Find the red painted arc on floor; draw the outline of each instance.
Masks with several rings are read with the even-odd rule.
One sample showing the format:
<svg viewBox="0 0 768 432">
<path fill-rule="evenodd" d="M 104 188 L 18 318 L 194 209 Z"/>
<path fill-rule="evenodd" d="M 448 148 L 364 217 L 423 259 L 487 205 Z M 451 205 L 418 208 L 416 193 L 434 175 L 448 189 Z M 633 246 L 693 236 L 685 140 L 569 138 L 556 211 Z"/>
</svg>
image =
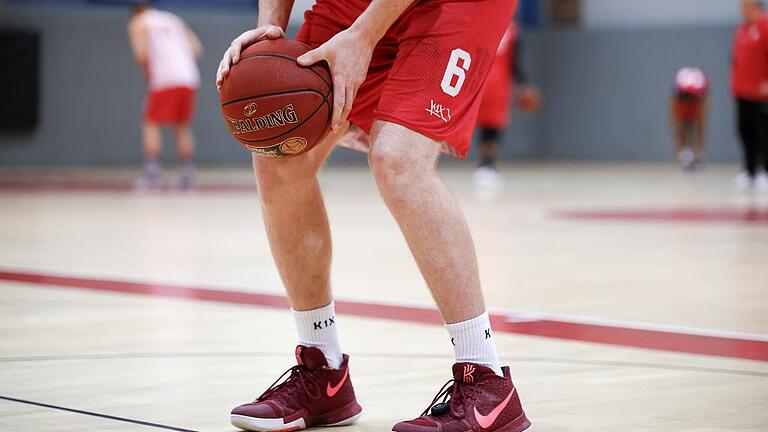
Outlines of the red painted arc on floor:
<svg viewBox="0 0 768 432">
<path fill-rule="evenodd" d="M 550 212 L 556 217 L 564 219 L 587 220 L 640 221 L 645 222 L 697 223 L 722 222 L 727 222 L 745 224 L 768 224 L 768 207 L 747 207 L 745 208 L 668 208 L 646 209 L 598 210 L 561 210 Z"/>
<path fill-rule="evenodd" d="M 676 332 L 671 330 L 650 328 L 644 329 L 641 325 L 626 326 L 598 323 L 578 322 L 533 316 L 525 320 L 512 320 L 509 313 L 491 313 L 491 320 L 494 331 L 508 333 L 665 351 L 764 361 L 768 361 L 768 338 L 753 338 L 707 334 L 703 329 L 699 335 L 694 331 Z M 288 301 L 284 295 L 215 289 L 179 285 L 74 277 L 40 273 L 9 271 L 0 271 L 0 281 L 10 281 L 55 287 L 81 289 L 225 303 L 287 309 Z M 435 308 L 369 302 L 336 300 L 336 311 L 341 314 L 398 321 L 439 325 L 443 323 L 439 313 Z"/>
<path fill-rule="evenodd" d="M 49 178 L 27 179 L 0 179 L 0 193 L 28 193 L 37 192 L 46 193 L 57 192 L 96 193 L 100 192 L 109 193 L 131 193 L 139 191 L 131 181 L 111 180 L 88 180 Z M 227 192 L 241 192 L 252 193 L 257 190 L 255 183 L 234 183 L 228 184 L 222 183 L 196 185 L 192 192 L 210 192 L 214 193 Z M 158 191 L 172 192 L 176 191 L 171 183 Z"/>
</svg>

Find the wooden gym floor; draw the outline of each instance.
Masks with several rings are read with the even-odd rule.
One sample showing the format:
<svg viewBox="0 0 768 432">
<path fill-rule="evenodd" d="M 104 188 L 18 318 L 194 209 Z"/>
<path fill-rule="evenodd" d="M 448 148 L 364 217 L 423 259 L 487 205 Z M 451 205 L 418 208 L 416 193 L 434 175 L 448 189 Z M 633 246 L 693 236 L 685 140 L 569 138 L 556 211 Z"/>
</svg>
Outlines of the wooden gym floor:
<svg viewBox="0 0 768 432">
<path fill-rule="evenodd" d="M 535 431 L 768 431 L 768 196 L 732 193 L 728 183 L 735 166 L 711 166 L 698 176 L 684 177 L 671 165 L 517 165 L 504 167 L 507 185 L 496 194 L 475 192 L 467 167 L 443 166 L 444 177 L 465 210 L 476 240 L 486 298 L 493 315 L 499 351 L 511 368 Z M 293 362 L 294 329 L 266 243 L 251 173 L 246 170 L 202 170 L 200 191 L 190 192 L 138 193 L 130 191 L 131 172 L 103 170 L 5 170 L 0 176 L 0 431 L 138 431 L 165 430 L 232 431 L 227 415 L 231 407 L 254 398 Z M 333 168 L 321 173 L 335 241 L 334 279 L 343 347 L 351 354 L 352 379 L 365 413 L 358 424 L 338 431 L 388 431 L 396 421 L 418 415 L 449 376 L 452 350 L 402 238 L 377 195 L 373 181 L 365 168 Z"/>
</svg>

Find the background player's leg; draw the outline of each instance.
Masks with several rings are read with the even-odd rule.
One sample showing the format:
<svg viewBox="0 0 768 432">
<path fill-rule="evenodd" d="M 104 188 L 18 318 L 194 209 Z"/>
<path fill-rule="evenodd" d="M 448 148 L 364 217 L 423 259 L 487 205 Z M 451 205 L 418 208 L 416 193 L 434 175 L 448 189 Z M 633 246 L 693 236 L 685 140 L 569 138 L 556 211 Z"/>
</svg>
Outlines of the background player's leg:
<svg viewBox="0 0 768 432">
<path fill-rule="evenodd" d="M 146 120 L 143 126 L 142 133 L 144 162 L 143 173 L 143 177 L 140 181 L 140 186 L 151 188 L 161 187 L 161 181 L 162 171 L 159 159 L 162 149 L 162 137 L 160 125 L 156 123 Z"/>
<path fill-rule="evenodd" d="M 679 131 L 680 135 L 679 140 L 677 157 L 682 169 L 686 171 L 691 171 L 695 170 L 696 157 L 693 150 L 696 139 L 695 123 L 690 120 L 680 121 Z"/>
<path fill-rule="evenodd" d="M 453 324 L 474 322 L 485 327 L 467 341 L 454 341 L 459 358 L 460 342 L 472 345 L 465 348 L 478 357 L 470 360 L 491 367 L 500 374 L 494 343 L 490 339 L 490 330 L 480 285 L 475 247 L 465 219 L 458 205 L 436 172 L 436 164 L 441 144 L 397 124 L 378 121 L 373 126 L 371 136 L 372 144 L 369 156 L 369 162 L 381 194 L 389 209 L 398 223 L 423 276 L 427 283 L 446 323 Z M 471 361 L 467 359 L 456 358 L 460 361 Z"/>
<path fill-rule="evenodd" d="M 314 336 L 312 324 L 333 316 L 330 285 L 331 243 L 330 231 L 324 204 L 316 174 L 339 138 L 347 128 L 342 128 L 339 132 L 327 138 L 309 153 L 296 158 L 276 159 L 253 156 L 254 175 L 259 188 L 262 211 L 272 255 L 293 309 L 299 332 L 300 344 L 320 347 L 332 367 L 338 367 L 341 361 L 341 354 L 334 327 L 323 337 L 331 340 L 320 340 Z M 321 315 L 326 317 L 321 319 L 316 316 Z"/>
<path fill-rule="evenodd" d="M 694 136 L 692 142 L 692 148 L 695 158 L 694 164 L 702 164 L 704 161 L 704 144 L 706 133 L 706 123 L 702 115 L 696 119 L 694 125 Z"/>
<path fill-rule="evenodd" d="M 675 141 L 675 155 L 681 167 L 685 165 L 682 160 L 682 153 L 686 146 L 685 134 L 684 129 L 683 122 L 678 118 L 672 118 L 672 124 L 673 134 Z"/>
<path fill-rule="evenodd" d="M 194 161 L 194 157 L 195 145 L 194 136 L 188 124 L 182 124 L 174 127 L 174 134 L 176 142 L 178 157 L 181 165 L 180 170 L 179 188 L 186 189 L 192 187 L 194 183 L 194 176 L 195 172 Z"/>
<path fill-rule="evenodd" d="M 734 179 L 734 185 L 736 189 L 741 190 L 750 187 L 756 174 L 757 168 L 756 143 L 755 124 L 753 118 L 752 102 L 739 100 L 737 101 L 738 127 L 743 148 L 744 172 Z"/>
<path fill-rule="evenodd" d="M 498 151 L 500 131 L 498 129 L 488 128 L 481 128 L 480 157 L 480 167 L 486 167 L 495 168 Z"/>
<path fill-rule="evenodd" d="M 760 192 L 768 192 L 768 102 L 761 104 L 757 104 L 756 120 L 756 132 L 757 148 L 756 152 L 761 159 L 757 162 L 758 168 L 763 170 L 755 179 L 755 186 Z"/>
<path fill-rule="evenodd" d="M 500 141 L 501 129 L 486 127 L 481 127 L 480 132 L 480 143 L 479 148 L 480 158 L 479 165 L 474 175 L 474 179 L 477 186 L 491 189 L 498 188 L 503 182 L 501 176 L 497 170 L 496 163 Z"/>
</svg>

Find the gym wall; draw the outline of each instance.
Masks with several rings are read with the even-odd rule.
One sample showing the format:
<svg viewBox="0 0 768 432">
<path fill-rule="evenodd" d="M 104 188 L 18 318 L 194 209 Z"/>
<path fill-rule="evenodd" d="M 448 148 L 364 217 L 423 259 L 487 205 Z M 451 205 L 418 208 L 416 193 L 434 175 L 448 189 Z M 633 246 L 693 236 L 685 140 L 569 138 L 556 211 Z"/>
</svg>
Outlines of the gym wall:
<svg viewBox="0 0 768 432">
<path fill-rule="evenodd" d="M 539 117 L 529 118 L 514 112 L 510 131 L 505 137 L 503 156 L 508 159 L 565 160 L 670 160 L 673 148 L 668 127 L 668 95 L 675 70 L 684 65 L 700 65 L 711 77 L 712 89 L 708 151 L 711 161 L 736 161 L 739 153 L 734 127 L 733 107 L 728 94 L 730 46 L 734 24 L 716 23 L 703 26 L 679 25 L 638 26 L 631 28 L 606 26 L 559 29 L 551 27 L 524 33 L 526 68 L 533 81 L 543 89 L 545 106 Z M 0 27 L 38 29 L 41 33 L 41 90 L 39 127 L 32 132 L 0 133 L 0 165 L 130 165 L 140 162 L 141 107 L 145 89 L 141 74 L 132 59 L 125 30 L 130 11 L 122 8 L 106 7 L 73 8 L 13 5 L 0 6 Z M 199 35 L 207 51 L 200 64 L 202 79 L 195 124 L 201 163 L 249 165 L 249 155 L 233 141 L 220 118 L 217 94 L 213 85 L 215 71 L 222 51 L 233 37 L 254 24 L 257 17 L 231 10 L 218 13 L 199 9 L 176 10 Z M 362 162 L 365 158 L 353 151 L 335 151 L 331 162 Z M 166 145 L 165 159 L 173 160 L 173 152 Z"/>
</svg>

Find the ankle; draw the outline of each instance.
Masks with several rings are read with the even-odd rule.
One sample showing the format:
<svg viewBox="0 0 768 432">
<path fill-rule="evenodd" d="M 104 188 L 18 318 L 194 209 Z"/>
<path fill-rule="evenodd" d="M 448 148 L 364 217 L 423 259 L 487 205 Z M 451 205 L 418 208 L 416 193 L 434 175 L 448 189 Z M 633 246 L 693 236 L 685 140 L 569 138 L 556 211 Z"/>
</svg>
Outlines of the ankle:
<svg viewBox="0 0 768 432">
<path fill-rule="evenodd" d="M 487 367 L 491 369 L 499 376 L 503 376 L 494 340 L 492 337 L 492 332 L 488 312 L 484 313 L 474 318 L 461 322 L 450 324 L 445 324 L 451 338 L 457 363 L 465 362 L 472 363 Z"/>
<path fill-rule="evenodd" d="M 299 339 L 299 345 L 307 347 L 315 347 L 321 350 L 325 356 L 329 367 L 335 369 L 339 368 L 343 360 L 343 355 L 341 350 L 336 328 L 335 305 L 333 301 L 327 305 L 319 308 L 303 311 L 292 310 L 298 333 Z"/>
</svg>

